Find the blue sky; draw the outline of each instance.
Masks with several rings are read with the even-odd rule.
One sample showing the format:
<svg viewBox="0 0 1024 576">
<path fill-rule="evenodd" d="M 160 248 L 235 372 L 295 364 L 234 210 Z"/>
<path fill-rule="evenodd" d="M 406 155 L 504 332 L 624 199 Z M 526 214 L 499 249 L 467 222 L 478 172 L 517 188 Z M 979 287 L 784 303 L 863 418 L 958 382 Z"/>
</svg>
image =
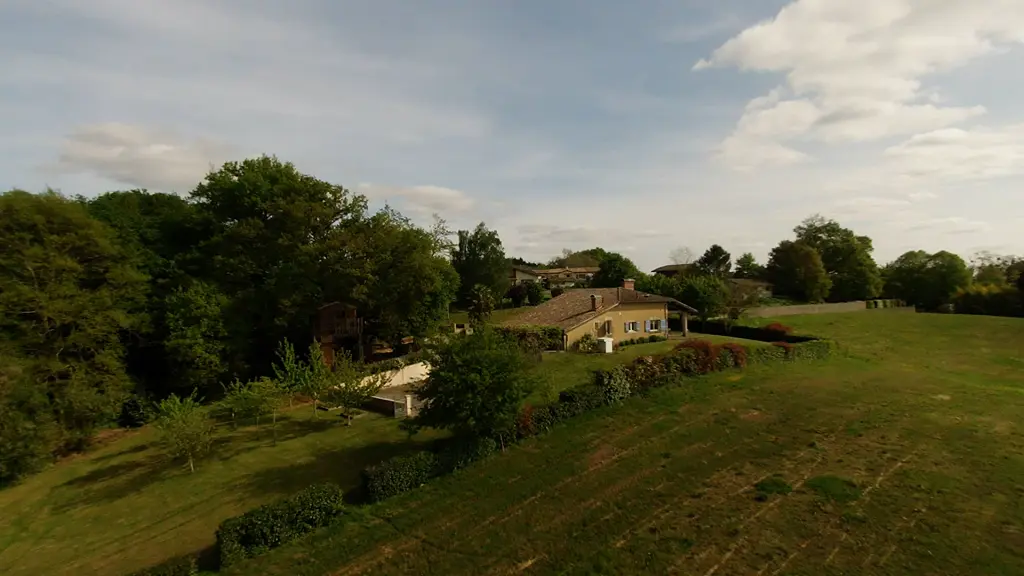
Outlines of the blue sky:
<svg viewBox="0 0 1024 576">
<path fill-rule="evenodd" d="M 6 0 L 0 7 L 0 186 L 90 195 L 131 186 L 186 193 L 217 163 L 267 152 L 426 222 L 435 211 L 459 228 L 482 220 L 499 231 L 510 254 L 545 260 L 566 248 L 602 247 L 623 252 L 647 270 L 668 262 L 670 251 L 683 246 L 698 254 L 713 242 L 763 258 L 802 218 L 818 211 L 875 238 L 876 256 L 883 263 L 910 249 L 1024 253 L 1024 46 L 1024 3 L 1017 0 L 739 0 L 699 1 L 381 0 Z"/>
</svg>

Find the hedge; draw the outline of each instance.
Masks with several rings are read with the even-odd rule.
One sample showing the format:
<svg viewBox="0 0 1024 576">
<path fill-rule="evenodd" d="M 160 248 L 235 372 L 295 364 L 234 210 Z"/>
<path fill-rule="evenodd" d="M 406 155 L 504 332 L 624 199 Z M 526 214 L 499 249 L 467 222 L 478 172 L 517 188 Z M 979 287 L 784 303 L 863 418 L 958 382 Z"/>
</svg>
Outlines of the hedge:
<svg viewBox="0 0 1024 576">
<path fill-rule="evenodd" d="M 771 343 L 781 341 L 795 344 L 819 340 L 812 336 L 801 336 L 788 333 L 781 333 L 773 327 L 785 327 L 777 323 L 773 323 L 763 327 L 756 327 L 736 325 L 730 326 L 720 322 L 709 321 L 702 323 L 696 324 L 699 328 L 699 332 L 703 334 L 725 336 Z"/>
<path fill-rule="evenodd" d="M 622 348 L 637 344 L 654 343 L 667 340 L 667 338 L 663 336 L 655 334 L 647 337 L 639 337 L 620 341 L 616 343 L 617 347 Z"/>
<path fill-rule="evenodd" d="M 560 328 L 548 326 L 516 326 L 512 327 L 502 326 L 495 329 L 500 333 L 512 337 L 523 347 L 544 350 L 562 350 L 564 346 L 563 332 Z"/>
<path fill-rule="evenodd" d="M 290 497 L 259 507 L 240 516 L 228 519 L 221 523 L 217 531 L 216 537 L 221 566 L 226 567 L 236 562 L 268 551 L 329 523 L 343 513 L 343 492 L 337 485 L 326 483 L 311 486 Z"/>
<path fill-rule="evenodd" d="M 199 573 L 195 556 L 186 556 L 176 557 L 150 568 L 140 571 L 132 573 L 132 576 L 197 576 Z"/>
<path fill-rule="evenodd" d="M 439 462 L 437 456 L 432 452 L 426 451 L 394 457 L 379 464 L 368 467 L 362 472 L 362 484 L 366 497 L 372 502 L 383 500 L 418 487 L 439 474 Z"/>
</svg>

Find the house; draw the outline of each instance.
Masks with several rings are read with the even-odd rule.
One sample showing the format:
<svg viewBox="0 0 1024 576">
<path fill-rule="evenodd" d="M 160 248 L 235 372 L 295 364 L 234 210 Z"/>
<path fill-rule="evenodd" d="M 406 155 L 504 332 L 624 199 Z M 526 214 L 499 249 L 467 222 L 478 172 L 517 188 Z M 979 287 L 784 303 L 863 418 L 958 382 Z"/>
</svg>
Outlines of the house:
<svg viewBox="0 0 1024 576">
<path fill-rule="evenodd" d="M 599 267 L 560 267 L 562 268 L 540 269 L 535 270 L 532 272 L 546 282 L 550 288 L 561 287 L 568 287 L 580 283 L 588 283 L 598 271 Z"/>
<path fill-rule="evenodd" d="M 355 306 L 338 302 L 332 302 L 318 308 L 314 323 L 314 340 L 319 343 L 323 356 L 325 364 L 329 365 L 333 364 L 335 350 L 340 347 L 357 347 L 362 334 L 363 320 L 359 317 Z"/>
<path fill-rule="evenodd" d="M 567 348 L 587 334 L 597 337 L 610 337 L 617 341 L 668 332 L 668 316 L 670 307 L 681 311 L 684 335 L 688 333 L 688 316 L 697 312 L 694 308 L 671 298 L 635 291 L 633 280 L 625 280 L 621 288 L 571 289 L 556 297 L 517 315 L 502 325 L 509 326 L 553 326 L 563 329 L 563 344 Z"/>
<path fill-rule="evenodd" d="M 694 265 L 692 264 L 671 264 L 669 265 L 662 266 L 652 271 L 653 274 L 657 274 L 669 277 L 673 277 L 685 275 L 690 272 Z"/>
<path fill-rule="evenodd" d="M 527 268 L 515 265 L 511 265 L 510 270 L 509 279 L 510 285 L 515 285 L 526 282 L 536 282 L 540 281 L 540 276 L 533 271 Z"/>
</svg>

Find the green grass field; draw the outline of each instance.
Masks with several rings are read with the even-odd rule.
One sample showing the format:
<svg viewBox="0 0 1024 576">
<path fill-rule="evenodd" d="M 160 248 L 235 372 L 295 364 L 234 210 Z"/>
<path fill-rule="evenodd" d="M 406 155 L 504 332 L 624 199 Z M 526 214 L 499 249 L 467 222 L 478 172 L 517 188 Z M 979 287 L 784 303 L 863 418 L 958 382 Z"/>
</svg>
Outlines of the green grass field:
<svg viewBox="0 0 1024 576">
<path fill-rule="evenodd" d="M 231 569 L 230 574 L 660 574 L 754 574 L 1024 574 L 1024 320 L 970 316 L 922 315 L 880 310 L 863 313 L 784 318 L 800 332 L 834 337 L 842 343 L 843 355 L 829 362 L 765 367 L 702 378 L 578 418 L 541 437 L 510 448 L 507 453 L 385 503 L 354 511 L 355 519 Z M 317 424 L 303 405 L 282 421 L 278 446 L 249 427 L 220 435 L 216 450 L 193 474 L 164 460 L 151 430 L 133 431 L 94 452 L 64 462 L 0 494 L 0 574 L 123 574 L 183 553 L 209 550 L 219 521 L 317 481 L 330 480 L 352 489 L 364 465 L 413 448 L 393 419 L 366 414 L 347 429 L 329 416 Z M 636 345 L 613 355 L 548 354 L 536 370 L 555 390 L 586 381 L 590 371 L 668 349 L 677 342 Z"/>
<path fill-rule="evenodd" d="M 368 413 L 358 417 L 351 428 L 344 427 L 336 415 L 313 420 L 309 406 L 298 406 L 279 421 L 279 444 L 273 447 L 267 426 L 258 433 L 252 425 L 233 431 L 222 425 L 212 456 L 198 463 L 196 474 L 167 461 L 152 429 L 115 433 L 104 446 L 88 454 L 66 460 L 21 484 L 0 492 L 0 572 L 3 576 L 53 574 L 82 575 L 122 575 L 181 554 L 211 549 L 219 522 L 319 481 L 333 481 L 350 490 L 358 485 L 361 469 L 403 451 L 417 449 L 437 434 L 419 435 L 410 443 L 394 419 Z M 668 343 L 638 345 L 613 355 L 549 354 L 535 370 L 544 387 L 532 401 L 541 401 L 574 384 L 588 380 L 591 371 L 668 349 Z"/>
<path fill-rule="evenodd" d="M 705 377 L 578 418 L 548 434 L 508 449 L 508 453 L 384 503 L 359 511 L 353 519 L 232 569 L 231 574 L 788 574 L 1022 574 L 1024 565 L 1024 320 L 876 311 L 784 319 L 800 331 L 833 337 L 843 342 L 843 356 L 827 362 L 766 367 Z"/>
</svg>

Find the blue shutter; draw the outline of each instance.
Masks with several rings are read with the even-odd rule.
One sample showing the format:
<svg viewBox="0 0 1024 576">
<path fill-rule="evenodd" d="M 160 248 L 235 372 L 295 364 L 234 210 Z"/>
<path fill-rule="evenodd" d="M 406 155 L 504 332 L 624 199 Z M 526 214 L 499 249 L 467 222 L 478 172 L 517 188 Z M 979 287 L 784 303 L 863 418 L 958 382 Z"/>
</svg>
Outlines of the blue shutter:
<svg viewBox="0 0 1024 576">
<path fill-rule="evenodd" d="M 652 321 L 649 320 L 645 321 L 645 333 L 651 331 L 651 322 Z"/>
</svg>

